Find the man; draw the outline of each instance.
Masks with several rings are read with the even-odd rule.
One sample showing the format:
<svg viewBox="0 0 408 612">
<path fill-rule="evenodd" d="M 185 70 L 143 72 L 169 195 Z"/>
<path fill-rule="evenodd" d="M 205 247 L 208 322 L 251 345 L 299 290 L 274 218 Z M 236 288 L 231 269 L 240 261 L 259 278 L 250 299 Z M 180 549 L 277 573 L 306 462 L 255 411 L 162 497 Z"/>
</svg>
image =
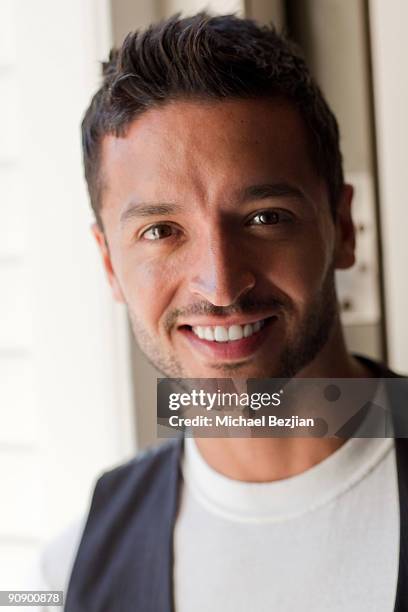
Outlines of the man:
<svg viewBox="0 0 408 612">
<path fill-rule="evenodd" d="M 96 222 L 93 229 L 115 300 L 126 302 L 135 337 L 148 359 L 166 376 L 183 378 L 364 378 L 393 376 L 383 366 L 349 354 L 345 346 L 336 297 L 333 271 L 353 266 L 355 238 L 351 215 L 352 188 L 344 183 L 337 123 L 296 49 L 272 29 L 230 16 L 212 17 L 202 13 L 187 19 L 176 17 L 129 36 L 105 67 L 103 85 L 94 97 L 83 122 L 84 166 Z M 398 575 L 406 572 L 400 542 L 396 449 L 391 438 L 242 438 L 204 438 L 171 442 L 103 476 L 97 483 L 90 513 L 75 557 L 66 600 L 67 612 L 114 610 L 166 611 L 331 610 L 364 611 L 406 609 L 404 586 Z M 398 475 L 401 480 L 403 451 L 397 446 Z"/>
</svg>

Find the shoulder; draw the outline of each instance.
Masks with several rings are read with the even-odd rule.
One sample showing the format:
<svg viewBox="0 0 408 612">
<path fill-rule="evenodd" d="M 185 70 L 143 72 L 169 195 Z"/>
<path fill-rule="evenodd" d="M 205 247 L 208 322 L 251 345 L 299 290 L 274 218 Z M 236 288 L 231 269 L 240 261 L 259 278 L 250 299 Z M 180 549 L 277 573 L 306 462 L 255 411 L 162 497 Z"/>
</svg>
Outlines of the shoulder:
<svg viewBox="0 0 408 612">
<path fill-rule="evenodd" d="M 146 493 L 146 484 L 152 480 L 152 474 L 162 466 L 171 464 L 172 460 L 177 461 L 182 442 L 178 439 L 168 441 L 161 445 L 149 448 L 139 453 L 131 460 L 101 474 L 97 480 L 91 505 L 92 511 L 71 523 L 45 545 L 31 571 L 31 581 L 45 590 L 66 590 L 79 547 L 85 532 L 98 527 L 98 521 L 104 519 L 103 523 L 108 532 L 108 526 L 111 522 L 116 523 L 118 518 L 117 513 L 123 510 L 123 505 L 125 498 L 131 498 L 140 488 L 139 484 L 143 483 L 142 490 Z M 93 517 L 98 517 L 96 524 L 92 527 Z"/>
<path fill-rule="evenodd" d="M 128 489 L 134 491 L 135 484 L 139 483 L 147 486 L 152 480 L 153 475 L 159 473 L 162 469 L 166 467 L 170 469 L 177 466 L 182 446 L 182 440 L 178 438 L 172 439 L 162 444 L 150 447 L 140 452 L 132 459 L 112 469 L 101 474 L 97 480 L 94 495 L 98 495 L 111 498 L 112 496 Z"/>
<path fill-rule="evenodd" d="M 85 528 L 87 534 L 94 533 L 96 538 L 100 537 L 102 531 L 107 535 L 119 528 L 124 532 L 131 526 L 134 517 L 141 512 L 149 512 L 156 503 L 156 497 L 160 491 L 163 496 L 165 491 L 171 495 L 177 485 L 182 445 L 182 439 L 177 438 L 147 449 L 129 461 L 103 473 L 96 482 Z"/>
<path fill-rule="evenodd" d="M 353 356 L 370 370 L 376 378 L 406 378 L 407 375 L 398 373 L 392 370 L 384 363 L 370 358 L 364 355 L 354 354 Z"/>
</svg>

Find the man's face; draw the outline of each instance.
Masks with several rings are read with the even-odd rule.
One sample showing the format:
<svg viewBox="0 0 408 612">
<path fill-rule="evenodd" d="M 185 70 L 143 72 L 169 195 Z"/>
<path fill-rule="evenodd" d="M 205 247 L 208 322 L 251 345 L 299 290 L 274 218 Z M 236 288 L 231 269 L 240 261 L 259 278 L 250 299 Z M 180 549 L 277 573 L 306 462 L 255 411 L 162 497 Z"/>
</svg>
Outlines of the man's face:
<svg viewBox="0 0 408 612">
<path fill-rule="evenodd" d="M 256 377 L 292 376 L 315 358 L 326 343 L 336 319 L 336 302 L 333 277 L 335 267 L 347 267 L 353 264 L 353 234 L 349 214 L 350 192 L 346 190 L 339 206 L 339 220 L 334 224 L 330 211 L 326 185 L 315 170 L 301 117 L 287 102 L 276 100 L 233 100 L 216 102 L 178 101 L 144 113 L 133 122 L 125 138 L 105 137 L 102 147 L 102 217 L 105 233 L 95 230 L 115 297 L 127 304 L 135 336 L 143 352 L 165 375 L 177 377 Z"/>
</svg>

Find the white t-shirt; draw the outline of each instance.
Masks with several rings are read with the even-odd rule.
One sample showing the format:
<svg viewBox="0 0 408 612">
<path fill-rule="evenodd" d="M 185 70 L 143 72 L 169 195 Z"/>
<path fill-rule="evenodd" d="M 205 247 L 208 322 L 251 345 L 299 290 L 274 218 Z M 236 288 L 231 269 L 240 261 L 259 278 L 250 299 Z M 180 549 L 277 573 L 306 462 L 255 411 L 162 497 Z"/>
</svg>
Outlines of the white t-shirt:
<svg viewBox="0 0 408 612">
<path fill-rule="evenodd" d="M 354 438 L 348 441 L 328 458 L 302 474 L 283 480 L 265 483 L 247 483 L 229 479 L 209 467 L 200 454 L 194 440 L 186 438 L 186 450 L 183 462 L 184 489 L 174 535 L 175 551 L 174 581 L 176 612 L 269 612 L 273 611 L 348 612 L 393 612 L 399 559 L 399 513 L 394 440 Z"/>
<path fill-rule="evenodd" d="M 399 549 L 399 508 L 394 443 L 389 439 L 355 439 L 348 441 L 330 457 L 298 476 L 269 483 L 247 483 L 231 480 L 216 472 L 205 463 L 192 439 L 186 439 L 182 468 L 185 482 L 181 489 L 180 507 L 174 533 L 174 585 L 176 612 L 269 612 L 273 611 L 332 612 L 393 612 L 396 591 Z M 34 578 L 28 588 L 66 590 L 74 558 L 84 524 L 83 519 L 66 531 L 44 551 Z M 53 608 L 40 608 L 37 612 L 47 612 Z"/>
</svg>

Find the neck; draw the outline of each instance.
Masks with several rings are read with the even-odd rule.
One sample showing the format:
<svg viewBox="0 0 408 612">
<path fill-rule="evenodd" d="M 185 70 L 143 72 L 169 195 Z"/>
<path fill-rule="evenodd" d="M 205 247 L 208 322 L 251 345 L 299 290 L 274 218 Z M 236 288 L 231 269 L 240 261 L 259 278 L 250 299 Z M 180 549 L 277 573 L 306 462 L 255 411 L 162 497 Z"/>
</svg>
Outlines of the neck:
<svg viewBox="0 0 408 612">
<path fill-rule="evenodd" d="M 294 438 L 195 438 L 198 448 L 205 461 L 215 470 L 232 479 L 250 482 L 265 482 L 283 479 L 302 473 L 325 459 L 339 448 L 346 440 L 335 438 Z M 347 353 L 340 323 L 337 321 L 328 342 L 315 359 L 297 375 L 302 378 L 360 378 L 373 376 L 368 369 Z"/>
</svg>

